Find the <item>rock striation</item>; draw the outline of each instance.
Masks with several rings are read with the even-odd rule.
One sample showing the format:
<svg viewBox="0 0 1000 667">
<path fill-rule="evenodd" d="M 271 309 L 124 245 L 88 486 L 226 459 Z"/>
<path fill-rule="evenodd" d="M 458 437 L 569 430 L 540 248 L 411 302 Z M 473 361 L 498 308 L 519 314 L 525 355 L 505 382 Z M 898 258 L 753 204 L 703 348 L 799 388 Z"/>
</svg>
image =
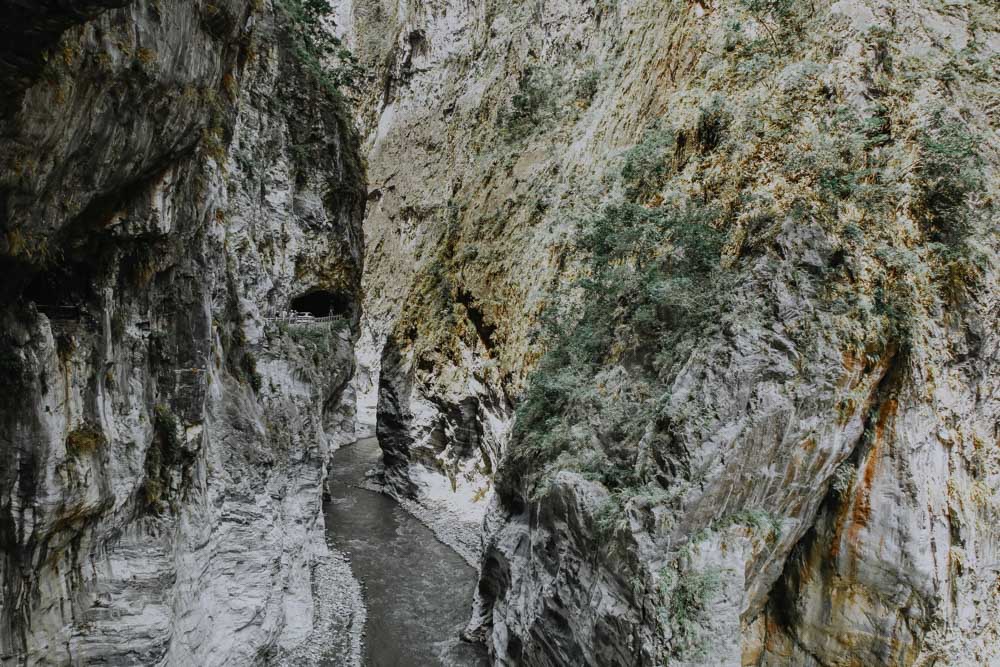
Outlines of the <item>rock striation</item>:
<svg viewBox="0 0 1000 667">
<path fill-rule="evenodd" d="M 353 373 L 360 300 L 364 174 L 355 133 L 340 96 L 301 64 L 279 2 L 138 0 L 131 2 L 11 2 L 1 12 L 0 71 L 6 92 L 0 125 L 0 375 L 0 662 L 7 664 L 253 664 L 280 656 L 314 633 L 313 620 L 328 617 L 314 602 L 314 571 L 327 572 L 321 498 L 329 448 L 353 432 L 353 409 L 344 394 Z M 294 299 L 318 292 L 328 297 L 327 317 L 318 323 L 283 319 Z"/>
<path fill-rule="evenodd" d="M 352 1 L 342 5 L 338 23 L 375 82 L 360 109 L 370 172 L 365 288 L 370 350 L 381 348 L 378 411 L 387 480 L 399 493 L 484 523 L 479 601 L 469 632 L 489 643 L 496 665 L 719 665 L 992 664 L 998 661 L 998 541 L 997 260 L 996 7 L 982 2 L 954 4 L 851 0 L 832 3 L 557 0 L 536 3 Z"/>
<path fill-rule="evenodd" d="M 991 1 L 793 0 L 337 0 L 332 23 L 303 25 L 305 5 L 289 0 L 10 0 L 0 10 L 0 160 L 0 662 L 19 664 L 351 664 L 361 651 L 362 589 L 323 538 L 321 495 L 329 452 L 375 422 L 385 462 L 377 481 L 481 571 L 466 638 L 487 644 L 495 665 L 904 666 L 1000 664 L 1000 380 L 997 102 L 1000 20 Z M 310 49 L 327 27 L 350 47 L 365 79 L 349 109 L 324 64 Z"/>
</svg>

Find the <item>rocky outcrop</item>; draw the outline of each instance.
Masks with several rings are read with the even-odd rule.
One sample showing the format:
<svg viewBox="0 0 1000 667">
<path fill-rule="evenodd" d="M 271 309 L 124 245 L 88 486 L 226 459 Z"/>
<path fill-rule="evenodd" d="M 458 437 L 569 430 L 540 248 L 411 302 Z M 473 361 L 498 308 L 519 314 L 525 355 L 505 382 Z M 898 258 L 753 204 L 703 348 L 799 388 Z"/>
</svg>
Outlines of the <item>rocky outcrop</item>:
<svg viewBox="0 0 1000 667">
<path fill-rule="evenodd" d="M 5 28 L 5 44 L 0 55 L 0 78 L 6 92 L 3 111 L 8 114 L 15 106 L 24 90 L 33 83 L 43 69 L 51 51 L 58 43 L 63 31 L 94 18 L 107 9 L 125 6 L 129 0 L 96 0 L 69 4 L 50 1 L 15 0 L 4 4 L 0 11 L 0 24 Z"/>
<path fill-rule="evenodd" d="M 319 501 L 329 447 L 355 434 L 354 394 L 368 411 L 375 393 L 386 484 L 468 559 L 483 555 L 470 637 L 488 643 L 496 665 L 975 665 L 999 662 L 998 327 L 996 64 L 1000 42 L 995 6 L 981 2 L 561 0 L 528 3 L 350 0 L 336 4 L 336 25 L 372 79 L 358 100 L 372 185 L 365 191 L 359 149 L 340 97 L 307 47 L 323 31 L 280 1 L 92 1 L 7 2 L 0 17 L 18 36 L 0 42 L 0 233 L 0 367 L 6 399 L 0 406 L 0 658 L 26 664 L 221 664 L 345 662 L 358 647 L 357 586 L 335 587 L 347 568 L 323 544 Z M 361 217 L 367 199 L 365 273 L 361 278 Z M 308 311 L 320 319 L 282 317 L 289 309 Z M 342 635 L 324 644 L 324 624 Z"/>
<path fill-rule="evenodd" d="M 355 136 L 338 96 L 297 59 L 278 12 L 269 2 L 136 2 L 124 3 L 13 3 L 5 28 L 32 27 L 1 46 L 4 81 L 17 81 L 24 90 L 0 119 L 2 264 L 0 364 L 5 389 L 0 424 L 0 657 L 21 664 L 250 664 L 291 649 L 314 631 L 313 571 L 327 555 L 320 511 L 328 447 L 352 427 L 341 398 L 351 376 L 358 319 L 364 179 Z M 319 323 L 281 320 L 295 297 L 318 292 L 330 295 L 329 318 Z"/>
<path fill-rule="evenodd" d="M 624 270 L 592 265 L 593 280 L 618 292 L 613 330 L 601 344 L 603 316 L 585 309 L 579 327 L 593 327 L 593 338 L 565 337 L 555 347 L 567 366 L 544 365 L 522 410 L 498 488 L 504 520 L 483 557 L 481 617 L 499 664 L 692 664 L 707 665 L 990 664 L 998 660 L 996 534 L 990 524 L 1000 499 L 990 488 L 997 473 L 996 335 L 997 246 L 994 232 L 997 153 L 982 144 L 995 135 L 977 77 L 942 80 L 934 73 L 968 47 L 968 62 L 990 57 L 995 33 L 981 30 L 982 5 L 961 17 L 934 9 L 844 2 L 828 8 L 692 6 L 661 18 L 664 32 L 690 44 L 688 50 L 653 49 L 676 101 L 658 129 L 625 157 L 625 198 L 643 209 L 609 207 L 589 226 L 583 243 L 595 257 L 616 257 L 627 232 L 640 239 L 647 225 L 666 224 L 662 243 L 682 258 L 661 260 L 664 274 L 638 274 L 645 246 L 625 245 L 635 264 Z M 724 234 L 717 271 L 682 273 L 718 232 Z M 621 8 L 633 34 L 641 33 L 642 2 Z M 594 479 L 614 493 L 604 501 L 587 500 Z M 594 356 L 579 363 L 580 346 L 596 341 Z M 701 111 L 685 126 L 685 107 L 696 99 Z M 644 298 L 656 311 L 630 311 L 632 300 Z M 692 274 L 701 282 L 695 293 L 684 287 Z M 561 383 L 586 382 L 586 391 Z"/>
<path fill-rule="evenodd" d="M 391 3 L 378 0 L 357 0 L 340 4 L 337 21 L 348 43 L 374 81 L 358 104 L 371 182 L 366 220 L 365 327 L 371 333 L 367 347 L 382 353 L 365 374 L 379 389 L 379 437 L 387 452 L 387 477 L 399 494 L 414 496 L 434 511 L 462 515 L 469 531 L 477 531 L 492 495 L 494 473 L 509 431 L 514 398 L 524 387 L 525 374 L 538 356 L 537 323 L 565 266 L 565 241 L 572 217 L 600 201 L 597 185 L 611 157 L 642 129 L 632 101 L 626 111 L 596 103 L 589 87 L 615 43 L 613 34 L 601 32 L 616 12 L 608 3 L 558 2 L 543 6 L 452 3 Z M 512 106 L 511 97 L 520 87 L 552 84 L 551 95 L 526 115 Z M 607 117 L 626 124 L 614 136 L 601 126 Z M 535 69 L 554 80 L 544 84 L 530 74 Z M 585 140 L 566 134 L 582 126 Z"/>
<path fill-rule="evenodd" d="M 496 664 L 716 664 L 720 665 L 989 664 L 997 660 L 997 508 L 996 299 L 996 127 L 991 114 L 997 41 L 995 9 L 982 2 L 953 6 L 846 0 L 828 5 L 781 2 L 698 2 L 392 3 L 357 0 L 343 9 L 340 22 L 359 57 L 381 80 L 363 106 L 370 169 L 366 298 L 381 353 L 379 435 L 386 452 L 386 478 L 402 493 L 468 508 L 463 489 L 498 489 L 486 522 L 479 603 L 470 632 L 490 643 Z M 521 404 L 507 452 L 510 405 Z M 527 381 L 545 348 L 552 359 Z"/>
</svg>

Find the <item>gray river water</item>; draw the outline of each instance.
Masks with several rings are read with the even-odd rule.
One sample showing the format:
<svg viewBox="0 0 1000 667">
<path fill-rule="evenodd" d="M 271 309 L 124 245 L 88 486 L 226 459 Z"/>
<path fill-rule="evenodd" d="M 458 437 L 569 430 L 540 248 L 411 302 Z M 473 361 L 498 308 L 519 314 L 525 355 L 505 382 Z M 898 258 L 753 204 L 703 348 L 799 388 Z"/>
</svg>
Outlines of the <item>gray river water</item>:
<svg viewBox="0 0 1000 667">
<path fill-rule="evenodd" d="M 405 511 L 389 497 L 356 486 L 364 481 L 366 471 L 376 465 L 381 455 L 376 439 L 368 438 L 338 450 L 332 457 L 329 476 L 330 500 L 324 504 L 328 537 L 333 545 L 350 556 L 354 573 L 363 583 L 367 614 L 364 648 L 367 667 L 479 667 L 489 665 L 484 648 L 460 641 L 459 635 L 469 617 L 476 575 L 474 570 L 451 549 L 438 541 L 430 530 Z"/>
</svg>

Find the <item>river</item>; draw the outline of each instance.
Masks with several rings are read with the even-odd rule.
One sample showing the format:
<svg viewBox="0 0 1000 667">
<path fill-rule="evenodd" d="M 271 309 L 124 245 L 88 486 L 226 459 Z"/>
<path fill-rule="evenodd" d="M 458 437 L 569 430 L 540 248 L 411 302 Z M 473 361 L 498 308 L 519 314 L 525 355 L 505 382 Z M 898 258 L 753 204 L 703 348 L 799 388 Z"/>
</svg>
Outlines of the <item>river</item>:
<svg viewBox="0 0 1000 667">
<path fill-rule="evenodd" d="M 431 531 L 387 496 L 360 487 L 366 472 L 378 463 L 381 451 L 375 438 L 368 438 L 340 449 L 332 457 L 329 475 L 330 499 L 324 505 L 328 538 L 333 545 L 351 558 L 353 572 L 363 583 L 367 614 L 366 636 L 364 643 L 366 667 L 484 667 L 489 664 L 484 648 L 460 641 L 459 635 L 469 617 L 476 578 L 475 570 L 452 550 L 437 540 Z"/>
</svg>

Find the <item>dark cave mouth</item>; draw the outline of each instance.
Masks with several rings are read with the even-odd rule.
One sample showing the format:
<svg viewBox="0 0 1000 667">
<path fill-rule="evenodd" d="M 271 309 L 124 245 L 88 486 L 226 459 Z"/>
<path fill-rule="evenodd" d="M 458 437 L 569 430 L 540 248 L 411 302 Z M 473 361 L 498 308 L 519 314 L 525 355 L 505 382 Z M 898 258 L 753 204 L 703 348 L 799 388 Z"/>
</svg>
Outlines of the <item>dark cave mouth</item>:
<svg viewBox="0 0 1000 667">
<path fill-rule="evenodd" d="M 290 303 L 290 309 L 297 312 L 312 315 L 313 317 L 348 316 L 351 312 L 351 301 L 344 295 L 330 290 L 318 289 L 312 289 L 292 299 Z"/>
<path fill-rule="evenodd" d="M 52 319 L 78 318 L 86 303 L 93 297 L 90 286 L 94 280 L 93 272 L 86 267 L 78 266 L 66 266 L 38 273 L 21 289 L 22 301 L 34 303 L 38 311 L 44 313 Z"/>
</svg>

